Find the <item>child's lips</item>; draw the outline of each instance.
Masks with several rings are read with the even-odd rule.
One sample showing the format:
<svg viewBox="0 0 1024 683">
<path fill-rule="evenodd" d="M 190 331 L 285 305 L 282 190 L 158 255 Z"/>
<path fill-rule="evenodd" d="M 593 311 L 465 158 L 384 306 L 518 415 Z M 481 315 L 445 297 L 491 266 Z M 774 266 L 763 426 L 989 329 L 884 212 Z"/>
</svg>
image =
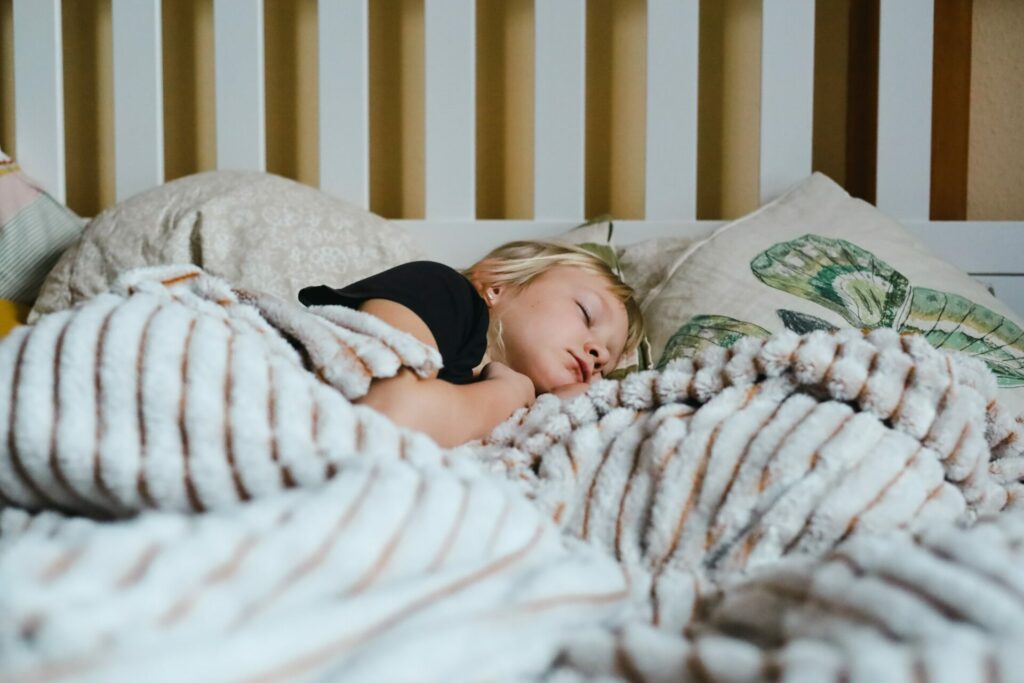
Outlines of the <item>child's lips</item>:
<svg viewBox="0 0 1024 683">
<path fill-rule="evenodd" d="M 571 354 L 574 360 L 576 365 L 575 369 L 579 382 L 584 383 L 589 382 L 590 371 L 588 366 L 580 359 L 573 354 Z"/>
</svg>

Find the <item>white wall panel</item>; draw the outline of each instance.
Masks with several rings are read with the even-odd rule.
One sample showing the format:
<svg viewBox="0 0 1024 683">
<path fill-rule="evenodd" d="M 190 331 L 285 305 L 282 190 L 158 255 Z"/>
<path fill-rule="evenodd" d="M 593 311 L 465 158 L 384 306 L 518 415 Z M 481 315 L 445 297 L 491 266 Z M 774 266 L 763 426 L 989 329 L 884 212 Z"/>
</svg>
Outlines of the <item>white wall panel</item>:
<svg viewBox="0 0 1024 683">
<path fill-rule="evenodd" d="M 59 201 L 66 201 L 66 175 L 62 54 L 61 0 L 14 0 L 13 9 L 16 151 L 21 168 Z"/>
<path fill-rule="evenodd" d="M 584 212 L 585 152 L 585 59 L 586 9 L 585 0 L 535 0 L 535 99 L 534 214 L 537 219 L 581 221 Z"/>
<path fill-rule="evenodd" d="M 224 169 L 266 170 L 265 125 L 264 16 L 262 0 L 214 0 L 215 63 L 217 168 Z"/>
<path fill-rule="evenodd" d="M 368 9 L 367 0 L 319 0 L 318 12 L 319 60 L 319 160 L 321 189 L 364 208 L 369 208 L 369 122 Z"/>
<path fill-rule="evenodd" d="M 164 178 L 164 143 L 163 118 L 161 0 L 113 0 L 112 6 L 115 175 L 116 197 L 120 200 L 162 183 Z"/>
<path fill-rule="evenodd" d="M 1024 319 L 1024 275 L 976 275 L 975 279 L 984 284 L 991 287 L 996 297 L 1014 313 Z"/>
<path fill-rule="evenodd" d="M 679 219 L 692 221 L 696 216 L 699 12 L 699 0 L 647 0 L 647 70 L 645 198 L 645 218 L 653 220 Z"/>
<path fill-rule="evenodd" d="M 903 225 L 925 243 L 942 258 L 971 273 L 1024 274 L 1024 261 L 1021 257 L 1024 252 L 1024 222 L 1018 221 L 902 221 Z"/>
<path fill-rule="evenodd" d="M 476 116 L 475 87 L 475 47 L 476 43 L 475 0 L 425 0 L 425 115 L 426 121 L 425 154 L 426 213 L 428 218 L 470 220 L 475 218 L 475 120 Z"/>
<path fill-rule="evenodd" d="M 812 150 L 815 8 L 814 0 L 763 0 L 760 156 L 760 200 L 762 204 L 775 198 L 788 188 L 810 174 L 812 169 Z"/>
<path fill-rule="evenodd" d="M 925 220 L 929 215 L 930 200 L 932 73 L 934 11 L 933 0 L 880 0 L 878 87 L 877 180 L 876 206 L 895 218 Z"/>
</svg>

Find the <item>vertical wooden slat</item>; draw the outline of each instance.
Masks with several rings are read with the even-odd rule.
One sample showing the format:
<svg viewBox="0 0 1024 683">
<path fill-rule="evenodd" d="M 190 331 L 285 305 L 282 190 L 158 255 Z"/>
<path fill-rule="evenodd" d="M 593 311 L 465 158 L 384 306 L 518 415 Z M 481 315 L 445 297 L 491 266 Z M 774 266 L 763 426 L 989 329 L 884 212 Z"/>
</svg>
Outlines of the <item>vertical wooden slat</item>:
<svg viewBox="0 0 1024 683">
<path fill-rule="evenodd" d="M 428 218 L 471 220 L 475 218 L 475 0 L 425 0 L 425 117 L 426 121 L 425 152 L 426 214 Z"/>
<path fill-rule="evenodd" d="M 477 3 L 476 142 L 476 215 L 478 220 L 495 219 L 524 219 L 533 217 L 534 105 L 534 0 L 485 0 Z"/>
<path fill-rule="evenodd" d="M 846 183 L 845 165 L 846 161 L 846 131 L 850 10 L 846 2 L 830 2 L 816 4 L 814 88 L 812 160 L 813 170 L 823 172 L 842 186 Z"/>
<path fill-rule="evenodd" d="M 699 34 L 699 0 L 647 0 L 647 69 L 645 218 L 649 220 L 696 220 L 697 111 Z"/>
<path fill-rule="evenodd" d="M 217 168 L 224 169 L 264 170 L 266 165 L 264 76 L 264 16 L 262 0 L 214 0 Z"/>
<path fill-rule="evenodd" d="M 878 135 L 876 206 L 897 219 L 927 219 L 930 205 L 932 75 L 934 0 L 881 0 L 879 24 Z"/>
<path fill-rule="evenodd" d="M 877 159 L 878 71 L 878 0 L 865 2 L 851 2 L 849 9 L 849 21 L 845 137 L 845 189 L 853 196 L 874 204 L 875 198 Z"/>
<path fill-rule="evenodd" d="M 163 182 L 164 156 L 162 77 L 161 0 L 113 0 L 112 9 L 114 86 L 115 168 L 116 198 L 120 200 Z"/>
<path fill-rule="evenodd" d="M 584 208 L 585 90 L 586 8 L 584 0 L 537 0 L 535 7 L 535 144 L 534 167 L 534 214 L 536 219 L 555 220 L 582 220 Z"/>
<path fill-rule="evenodd" d="M 319 157 L 321 189 L 364 208 L 369 208 L 369 68 L 368 37 L 369 33 L 367 0 L 319 0 L 318 11 L 319 57 Z"/>
<path fill-rule="evenodd" d="M 18 160 L 22 168 L 60 202 L 66 201 L 66 161 L 65 157 L 61 0 L 13 0 L 16 145 Z"/>
<path fill-rule="evenodd" d="M 812 164 L 813 89 L 815 12 L 814 0 L 764 0 L 762 20 L 762 64 L 760 150 L 760 200 L 762 204 L 774 198 L 790 186 L 811 173 Z"/>
<path fill-rule="evenodd" d="M 171 180 L 194 173 L 214 169 L 216 165 L 216 125 L 213 3 L 205 0 L 165 0 L 162 9 L 162 36 L 164 44 L 163 70 L 164 88 L 164 134 L 165 180 Z"/>
<path fill-rule="evenodd" d="M 932 190 L 930 194 L 930 215 L 933 220 L 962 220 L 966 219 L 971 66 L 972 18 L 973 0 L 935 0 L 935 24 L 932 129 Z"/>
</svg>

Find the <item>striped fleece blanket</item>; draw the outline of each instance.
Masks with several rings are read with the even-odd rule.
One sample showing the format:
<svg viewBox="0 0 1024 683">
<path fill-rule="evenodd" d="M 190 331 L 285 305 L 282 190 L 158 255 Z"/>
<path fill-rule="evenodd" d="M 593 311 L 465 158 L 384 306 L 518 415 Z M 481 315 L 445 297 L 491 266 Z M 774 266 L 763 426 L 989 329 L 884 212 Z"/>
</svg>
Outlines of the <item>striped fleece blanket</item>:
<svg viewBox="0 0 1024 683">
<path fill-rule="evenodd" d="M 585 395 L 563 402 L 545 395 L 480 441 L 450 451 L 352 402 L 378 377 L 392 376 L 402 365 L 426 375 L 440 363 L 436 351 L 364 314 L 332 307 L 304 310 L 261 294 L 238 291 L 191 266 L 130 272 L 109 292 L 67 312 L 52 314 L 0 341 L 0 681 L 642 680 L 647 681 L 1024 681 L 1024 426 L 997 403 L 994 379 L 981 363 L 935 350 L 919 338 L 851 331 L 742 340 L 729 349 L 615 381 L 597 381 Z"/>
</svg>

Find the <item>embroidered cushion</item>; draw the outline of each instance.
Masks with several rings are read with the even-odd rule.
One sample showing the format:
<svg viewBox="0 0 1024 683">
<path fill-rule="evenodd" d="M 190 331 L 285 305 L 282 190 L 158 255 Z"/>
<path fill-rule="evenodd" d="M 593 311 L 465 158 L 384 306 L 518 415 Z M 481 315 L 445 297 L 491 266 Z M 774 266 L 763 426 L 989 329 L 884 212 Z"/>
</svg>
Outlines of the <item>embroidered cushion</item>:
<svg viewBox="0 0 1024 683">
<path fill-rule="evenodd" d="M 851 327 L 865 329 L 889 328 L 904 334 L 923 334 L 934 347 L 960 351 L 983 360 L 994 373 L 1011 410 L 1024 412 L 1024 325 L 1020 317 L 970 276 L 935 256 L 911 233 L 866 202 L 853 198 L 826 176 L 816 173 L 776 200 L 749 215 L 724 226 L 680 254 L 668 277 L 650 295 L 644 310 L 657 367 L 664 367 L 672 358 L 696 356 L 709 346 L 727 347 L 744 335 L 763 337 L 784 329 L 803 332 Z"/>
</svg>

